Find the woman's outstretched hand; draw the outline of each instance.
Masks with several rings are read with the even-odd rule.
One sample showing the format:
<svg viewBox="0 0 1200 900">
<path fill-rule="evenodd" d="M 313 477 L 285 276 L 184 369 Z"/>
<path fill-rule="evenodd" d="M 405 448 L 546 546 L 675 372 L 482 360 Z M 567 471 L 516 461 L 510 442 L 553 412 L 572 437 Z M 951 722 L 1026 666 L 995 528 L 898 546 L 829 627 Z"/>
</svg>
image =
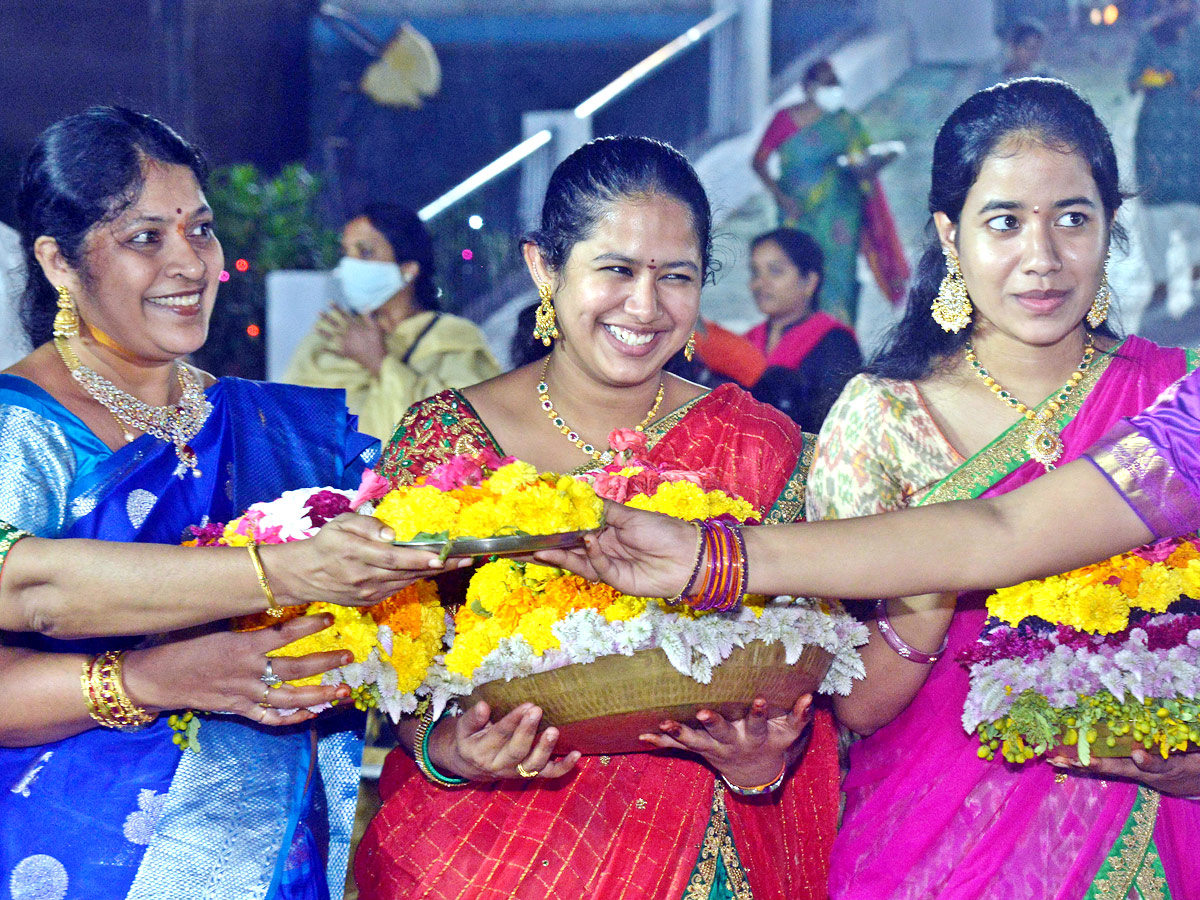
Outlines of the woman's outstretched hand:
<svg viewBox="0 0 1200 900">
<path fill-rule="evenodd" d="M 787 714 L 768 719 L 766 701 L 761 698 L 754 699 L 743 719 L 729 721 L 712 710 L 703 710 L 696 716 L 702 727 L 694 728 L 673 721 L 663 722 L 660 727 L 661 734 L 640 734 L 640 739 L 657 748 L 687 750 L 699 754 L 722 775 L 735 785 L 750 787 L 771 783 L 788 763 L 804 749 L 797 743 L 810 722 L 812 694 L 804 694 Z"/>
<path fill-rule="evenodd" d="M 539 708 L 530 703 L 521 704 L 496 722 L 490 722 L 491 709 L 482 700 L 460 716 L 442 718 L 430 739 L 430 756 L 437 770 L 475 781 L 487 781 L 512 778 L 525 780 L 558 778 L 571 770 L 581 756 L 576 750 L 556 760 L 550 760 L 559 732 L 551 726 L 538 736 L 537 729 L 542 714 Z"/>
<path fill-rule="evenodd" d="M 266 657 L 267 653 L 331 626 L 332 616 L 301 616 L 283 624 L 250 632 L 220 631 L 182 639 L 127 654 L 124 673 L 126 687 L 135 702 L 150 709 L 167 710 L 188 709 L 236 714 L 267 725 L 290 725 L 315 717 L 306 707 L 322 705 L 349 698 L 350 690 L 346 685 L 269 686 L 262 680 L 269 660 L 273 674 L 283 682 L 314 676 L 353 661 L 350 651 L 334 650 L 293 657 Z"/>
<path fill-rule="evenodd" d="M 697 544 L 696 526 L 691 523 L 660 514 L 639 510 L 616 503 L 605 502 L 606 525 L 598 535 L 588 536 L 582 549 L 542 551 L 534 555 L 539 562 L 569 570 L 591 580 L 605 582 L 627 594 L 635 596 L 673 597 L 683 588 L 691 575 L 696 558 Z"/>
<path fill-rule="evenodd" d="M 393 546 L 394 533 L 391 528 L 372 516 L 346 513 L 331 520 L 311 539 L 275 545 L 262 545 L 259 551 L 269 580 L 282 603 L 290 605 L 321 601 L 350 606 L 363 606 L 380 602 L 418 579 L 429 577 L 472 563 L 468 557 L 441 562 L 434 553 Z"/>
<path fill-rule="evenodd" d="M 1200 751 L 1174 753 L 1164 759 L 1158 754 L 1149 752 L 1140 747 L 1134 749 L 1130 758 L 1092 758 L 1089 766 L 1084 766 L 1076 760 L 1068 763 L 1082 774 L 1108 779 L 1113 778 L 1139 783 L 1166 795 L 1180 797 L 1200 797 Z"/>
</svg>

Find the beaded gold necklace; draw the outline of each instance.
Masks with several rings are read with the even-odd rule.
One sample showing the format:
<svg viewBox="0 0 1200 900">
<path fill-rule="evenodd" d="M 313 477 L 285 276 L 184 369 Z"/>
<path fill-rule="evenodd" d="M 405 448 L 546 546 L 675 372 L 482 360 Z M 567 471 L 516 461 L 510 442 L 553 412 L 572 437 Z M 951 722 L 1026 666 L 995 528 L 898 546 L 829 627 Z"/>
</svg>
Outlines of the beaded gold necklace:
<svg viewBox="0 0 1200 900">
<path fill-rule="evenodd" d="M 1086 337 L 1082 358 L 1076 370 L 1062 387 L 1047 400 L 1041 411 L 1034 411 L 1001 386 L 981 364 L 970 341 L 965 344 L 965 359 L 976 374 L 1002 402 L 1022 415 L 1035 426 L 1026 439 L 1025 450 L 1030 458 L 1051 470 L 1063 453 L 1064 447 L 1059 431 L 1054 421 L 1062 407 L 1090 367 L 1095 351 L 1093 340 L 1090 334 Z"/>
<path fill-rule="evenodd" d="M 606 465 L 612 461 L 613 455 L 610 450 L 600 451 L 580 437 L 579 433 L 570 427 L 555 409 L 548 392 L 547 377 L 550 357 L 547 357 L 542 369 L 537 389 L 538 397 L 542 408 L 555 426 L 573 444 L 596 461 Z M 652 406 L 644 418 L 634 427 L 639 433 L 653 420 L 663 400 L 666 381 L 660 378 L 660 383 Z"/>
<path fill-rule="evenodd" d="M 65 338 L 54 338 L 55 347 L 71 375 L 91 397 L 107 409 L 121 428 L 126 442 L 134 441 L 131 427 L 173 444 L 180 462 L 175 474 L 182 477 L 183 472 L 189 469 L 194 477 L 201 477 L 197 456 L 188 443 L 201 429 L 212 410 L 211 404 L 205 396 L 199 380 L 185 365 L 175 364 L 182 395 L 177 403 L 164 406 L 153 406 L 122 390 L 113 383 L 82 363 Z"/>
</svg>

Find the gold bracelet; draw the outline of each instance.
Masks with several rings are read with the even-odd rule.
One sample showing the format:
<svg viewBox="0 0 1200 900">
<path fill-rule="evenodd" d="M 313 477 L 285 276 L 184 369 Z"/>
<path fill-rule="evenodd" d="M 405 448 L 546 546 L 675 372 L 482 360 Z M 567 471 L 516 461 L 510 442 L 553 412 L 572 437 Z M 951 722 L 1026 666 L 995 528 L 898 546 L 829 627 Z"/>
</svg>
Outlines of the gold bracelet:
<svg viewBox="0 0 1200 900">
<path fill-rule="evenodd" d="M 84 661 L 81 672 L 81 686 L 90 717 L 103 727 L 129 731 L 140 730 L 155 721 L 158 715 L 136 705 L 125 691 L 122 675 L 125 651 L 109 651 L 89 658 Z"/>
<path fill-rule="evenodd" d="M 276 618 L 282 617 L 284 610 L 276 600 L 263 567 L 256 542 L 251 542 L 246 545 L 254 566 L 259 584 L 268 603 L 267 615 Z"/>
</svg>

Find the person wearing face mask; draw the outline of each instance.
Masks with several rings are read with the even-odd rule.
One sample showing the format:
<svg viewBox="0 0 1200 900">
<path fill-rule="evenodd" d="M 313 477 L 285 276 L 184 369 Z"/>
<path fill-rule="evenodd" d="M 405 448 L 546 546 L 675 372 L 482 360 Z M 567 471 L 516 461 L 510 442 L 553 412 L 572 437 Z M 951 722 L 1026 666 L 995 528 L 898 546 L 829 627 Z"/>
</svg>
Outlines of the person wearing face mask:
<svg viewBox="0 0 1200 900">
<path fill-rule="evenodd" d="M 1200 145 L 1195 138 L 1200 131 L 1200 24 L 1196 20 L 1196 0 L 1171 0 L 1161 3 L 1156 15 L 1150 18 L 1136 46 L 1127 79 L 1131 93 L 1143 93 L 1134 142 L 1137 181 L 1142 202 L 1141 221 L 1144 253 L 1154 281 L 1151 303 L 1166 301 L 1168 280 L 1167 249 L 1173 232 L 1178 231 L 1184 236 L 1194 289 L 1200 278 Z"/>
<path fill-rule="evenodd" d="M 753 156 L 752 166 L 778 205 L 780 224 L 809 232 L 819 243 L 826 263 L 823 291 L 823 308 L 852 327 L 858 310 L 857 256 L 861 244 L 883 293 L 895 303 L 903 298 L 909 271 L 876 172 L 896 155 L 894 151 L 875 153 L 861 120 L 845 108 L 844 90 L 830 62 L 824 58 L 810 66 L 803 77 L 804 101 L 779 111 L 769 125 Z M 778 158 L 779 178 L 773 177 L 767 165 L 772 155 Z"/>
<path fill-rule="evenodd" d="M 415 401 L 451 387 L 463 387 L 495 376 L 500 370 L 479 329 L 467 319 L 439 312 L 432 239 L 415 213 L 396 204 L 377 203 L 368 205 L 347 223 L 342 234 L 343 257 L 333 272 L 343 300 L 324 311 L 312 332 L 301 341 L 282 380 L 295 384 L 345 389 L 349 408 L 359 416 L 359 429 L 375 437 L 386 438 L 405 410 Z"/>
</svg>

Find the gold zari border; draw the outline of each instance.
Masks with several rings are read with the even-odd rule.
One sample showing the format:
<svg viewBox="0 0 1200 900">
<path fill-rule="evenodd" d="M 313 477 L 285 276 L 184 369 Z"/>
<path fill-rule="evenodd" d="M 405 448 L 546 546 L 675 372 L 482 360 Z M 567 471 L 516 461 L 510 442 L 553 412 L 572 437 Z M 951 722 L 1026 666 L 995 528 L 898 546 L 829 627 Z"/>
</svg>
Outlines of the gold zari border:
<svg viewBox="0 0 1200 900">
<path fill-rule="evenodd" d="M 1126 501 L 1157 536 L 1168 536 L 1187 529 L 1187 523 L 1200 520 L 1200 505 L 1174 467 L 1147 437 L 1124 422 L 1086 454 L 1108 477 Z"/>
<path fill-rule="evenodd" d="M 683 900 L 709 900 L 715 882 L 719 857 L 724 863 L 728 879 L 728 886 L 736 900 L 754 900 L 748 880 L 733 843 L 728 824 L 724 787 L 719 780 L 714 785 L 713 799 L 708 822 L 695 872 L 684 890 Z"/>
<path fill-rule="evenodd" d="M 1127 900 L 1131 889 L 1136 885 L 1143 900 L 1163 900 L 1167 897 L 1166 886 L 1145 863 L 1151 845 L 1157 813 L 1161 797 L 1158 793 L 1145 787 L 1139 786 L 1137 803 L 1132 813 L 1133 824 L 1120 850 L 1106 861 L 1111 867 L 1107 877 L 1095 881 L 1093 900 Z"/>
</svg>

